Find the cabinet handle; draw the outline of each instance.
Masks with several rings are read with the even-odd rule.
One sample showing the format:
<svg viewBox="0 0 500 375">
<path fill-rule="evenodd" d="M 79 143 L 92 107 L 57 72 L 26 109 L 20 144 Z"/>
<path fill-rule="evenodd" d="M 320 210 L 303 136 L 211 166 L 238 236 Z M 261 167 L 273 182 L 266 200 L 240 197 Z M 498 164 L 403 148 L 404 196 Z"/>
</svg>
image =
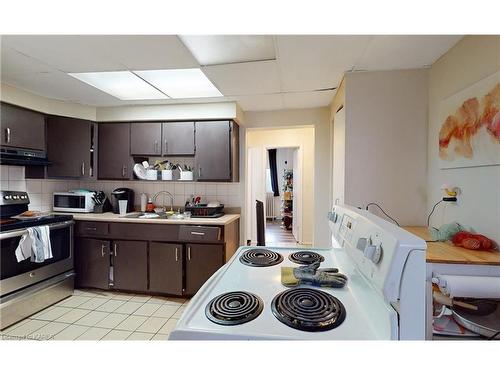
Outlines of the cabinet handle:
<svg viewBox="0 0 500 375">
<path fill-rule="evenodd" d="M 154 152 L 157 153 L 158 153 L 158 142 L 156 139 L 154 142 Z"/>
<path fill-rule="evenodd" d="M 166 155 L 168 152 L 167 153 L 168 147 L 168 140 L 167 142 L 166 138 L 164 142 L 165 148 L 164 154 Z"/>
<path fill-rule="evenodd" d="M 198 177 L 201 177 L 202 175 L 202 169 L 200 166 L 198 169 Z"/>
<path fill-rule="evenodd" d="M 5 138 L 7 143 L 10 143 L 11 141 L 11 130 L 8 126 L 5 131 Z"/>
<path fill-rule="evenodd" d="M 105 246 L 103 243 L 101 246 L 101 254 L 103 258 L 105 255 L 105 250 L 104 252 L 105 248 Z"/>
<path fill-rule="evenodd" d="M 114 247 L 114 256 L 117 257 L 117 245 L 115 242 Z"/>
<path fill-rule="evenodd" d="M 203 236 L 206 234 L 203 232 L 192 232 L 194 231 L 190 232 L 192 236 L 193 235 Z"/>
<path fill-rule="evenodd" d="M 188 259 L 190 262 L 191 258 L 191 248 L 189 245 L 187 249 L 188 251 Z"/>
<path fill-rule="evenodd" d="M 85 230 L 88 231 L 95 231 L 98 229 L 95 227 L 86 227 Z"/>
<path fill-rule="evenodd" d="M 175 251 L 175 261 L 178 262 L 178 249 L 176 246 Z"/>
<path fill-rule="evenodd" d="M 85 162 L 82 162 L 81 169 L 81 175 L 84 176 L 85 174 Z"/>
<path fill-rule="evenodd" d="M 126 176 L 127 168 L 124 164 L 122 167 L 122 176 L 124 177 Z"/>
</svg>

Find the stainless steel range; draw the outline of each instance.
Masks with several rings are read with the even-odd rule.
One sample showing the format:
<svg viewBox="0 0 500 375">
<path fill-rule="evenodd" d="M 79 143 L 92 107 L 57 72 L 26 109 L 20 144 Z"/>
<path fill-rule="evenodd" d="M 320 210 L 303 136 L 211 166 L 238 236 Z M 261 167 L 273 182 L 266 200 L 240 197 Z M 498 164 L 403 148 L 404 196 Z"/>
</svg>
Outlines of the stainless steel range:
<svg viewBox="0 0 500 375">
<path fill-rule="evenodd" d="M 0 262 L 0 330 L 35 313 L 56 302 L 65 298 L 73 293 L 74 284 L 73 229 L 74 222 L 71 215 L 46 215 L 35 217 L 15 217 L 28 210 L 29 198 L 26 192 L 6 191 L 0 191 L 0 243 L 1 247 Z M 23 235 L 27 232 L 27 227 L 49 226 L 52 257 L 40 263 L 32 262 L 29 258 L 21 261 L 17 260 L 15 252 Z"/>
</svg>

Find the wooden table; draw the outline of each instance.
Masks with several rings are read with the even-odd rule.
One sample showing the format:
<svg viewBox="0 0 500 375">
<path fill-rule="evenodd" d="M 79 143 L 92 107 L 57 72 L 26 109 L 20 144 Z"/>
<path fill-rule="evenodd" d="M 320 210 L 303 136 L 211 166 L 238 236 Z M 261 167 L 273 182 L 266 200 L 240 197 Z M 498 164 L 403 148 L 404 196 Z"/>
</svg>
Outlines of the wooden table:
<svg viewBox="0 0 500 375">
<path fill-rule="evenodd" d="M 470 250 L 460 247 L 454 246 L 448 243 L 442 242 L 427 242 L 428 249 L 427 247 L 426 259 L 427 263 L 465 264 L 478 265 L 500 265 L 500 251 L 495 250 L 487 251 Z M 404 229 L 427 241 L 432 241 L 432 239 L 428 232 L 427 227 L 404 227 Z"/>
<path fill-rule="evenodd" d="M 433 302 L 432 295 L 432 277 L 438 275 L 488 276 L 500 277 L 500 251 L 480 251 L 470 250 L 452 245 L 442 242 L 427 242 L 426 261 L 427 262 L 426 273 L 426 339 L 433 340 L 432 325 L 432 306 Z M 427 227 L 404 227 L 404 229 L 427 241 L 433 241 L 428 232 Z"/>
</svg>

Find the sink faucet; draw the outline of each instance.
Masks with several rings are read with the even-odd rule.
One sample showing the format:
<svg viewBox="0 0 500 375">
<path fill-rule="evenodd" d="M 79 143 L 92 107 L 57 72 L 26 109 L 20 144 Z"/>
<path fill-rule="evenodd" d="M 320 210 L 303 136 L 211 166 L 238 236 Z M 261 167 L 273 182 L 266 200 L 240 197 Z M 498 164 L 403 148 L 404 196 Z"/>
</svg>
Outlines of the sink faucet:
<svg viewBox="0 0 500 375">
<path fill-rule="evenodd" d="M 166 191 L 160 191 L 153 195 L 152 200 L 156 207 L 156 201 L 159 195 L 162 194 L 167 195 L 170 199 L 170 211 L 173 211 L 173 202 L 174 198 L 172 194 L 170 192 Z"/>
</svg>

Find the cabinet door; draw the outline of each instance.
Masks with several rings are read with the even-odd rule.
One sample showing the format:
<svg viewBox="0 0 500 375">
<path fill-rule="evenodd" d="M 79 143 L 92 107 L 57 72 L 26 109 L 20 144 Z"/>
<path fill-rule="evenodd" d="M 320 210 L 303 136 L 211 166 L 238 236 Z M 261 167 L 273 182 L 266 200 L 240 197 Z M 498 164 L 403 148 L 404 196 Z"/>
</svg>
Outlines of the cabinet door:
<svg viewBox="0 0 500 375">
<path fill-rule="evenodd" d="M 195 140 L 195 131 L 194 122 L 170 122 L 168 123 L 163 123 L 162 128 L 162 135 L 163 139 L 162 146 L 162 154 L 171 156 L 178 155 L 194 155 L 195 151 L 194 138 Z"/>
<path fill-rule="evenodd" d="M 52 164 L 47 168 L 48 177 L 91 177 L 91 149 L 92 145 L 91 138 L 92 136 L 91 131 L 92 123 L 87 120 L 78 119 L 56 116 L 49 116 L 47 122 L 47 155 L 49 160 Z"/>
<path fill-rule="evenodd" d="M 149 290 L 153 292 L 163 293 L 175 295 L 182 295 L 183 282 L 183 251 L 181 244 L 174 244 L 155 242 L 150 243 L 149 256 L 149 268 L 150 272 L 149 279 Z"/>
<path fill-rule="evenodd" d="M 141 291 L 147 291 L 147 242 L 143 241 L 112 241 L 113 261 L 113 272 L 114 288 L 117 289 Z"/>
<path fill-rule="evenodd" d="M 102 123 L 98 125 L 98 179 L 131 179 L 132 175 L 133 160 L 130 154 L 130 123 Z"/>
<path fill-rule="evenodd" d="M 186 281 L 185 294 L 190 295 L 194 295 L 205 282 L 224 264 L 223 245 L 201 244 L 190 244 L 192 243 L 186 245 Z"/>
<path fill-rule="evenodd" d="M 219 180 L 226 181 L 231 179 L 231 159 L 230 136 L 230 121 L 212 121 L 208 122 L 196 122 L 196 138 L 195 136 L 196 147 L 195 163 L 196 165 L 195 175 L 198 181 L 215 181 Z"/>
<path fill-rule="evenodd" d="M 1 146 L 7 146 L 41 150 L 45 150 L 45 115 L 37 112 L 4 103 L 0 103 L 0 122 L 2 130 L 1 139 Z"/>
<path fill-rule="evenodd" d="M 75 286 L 80 287 L 108 289 L 109 287 L 110 255 L 110 242 L 96 239 L 76 237 L 74 242 L 75 268 L 76 273 Z"/>
<path fill-rule="evenodd" d="M 161 137 L 162 123 L 131 123 L 131 155 L 161 155 Z"/>
</svg>

